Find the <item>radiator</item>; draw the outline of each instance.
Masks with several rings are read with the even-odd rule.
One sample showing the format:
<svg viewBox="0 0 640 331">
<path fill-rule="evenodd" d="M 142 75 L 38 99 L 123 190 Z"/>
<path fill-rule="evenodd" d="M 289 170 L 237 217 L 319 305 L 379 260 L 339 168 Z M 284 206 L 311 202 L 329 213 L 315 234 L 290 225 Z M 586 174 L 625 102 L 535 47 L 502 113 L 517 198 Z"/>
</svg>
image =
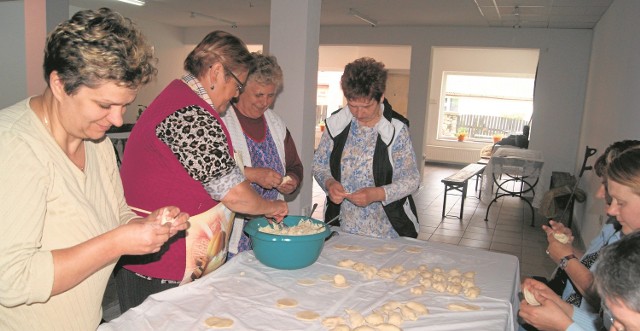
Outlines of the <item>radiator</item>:
<svg viewBox="0 0 640 331">
<path fill-rule="evenodd" d="M 465 164 L 476 163 L 480 158 L 480 149 L 467 149 L 451 147 L 447 147 L 432 145 L 425 145 L 424 160 L 428 162 L 456 163 Z"/>
</svg>

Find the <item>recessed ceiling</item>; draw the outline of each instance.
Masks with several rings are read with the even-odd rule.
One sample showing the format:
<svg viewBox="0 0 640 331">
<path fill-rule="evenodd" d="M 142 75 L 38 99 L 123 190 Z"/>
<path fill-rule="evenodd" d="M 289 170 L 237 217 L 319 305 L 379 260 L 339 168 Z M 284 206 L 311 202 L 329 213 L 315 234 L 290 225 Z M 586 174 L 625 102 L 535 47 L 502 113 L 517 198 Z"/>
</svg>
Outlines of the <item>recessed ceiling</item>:
<svg viewBox="0 0 640 331">
<path fill-rule="evenodd" d="M 369 26 L 370 24 L 349 14 L 349 9 L 353 8 L 367 17 L 374 20 L 379 27 L 402 26 L 490 27 L 554 28 L 585 29 L 593 28 L 600 18 L 606 11 L 613 0 L 322 0 L 321 26 Z M 146 5 L 141 7 L 133 6 L 113 0 L 70 0 L 71 5 L 82 8 L 110 7 L 131 18 L 160 22 L 179 27 L 218 26 L 232 25 L 228 22 L 234 22 L 238 27 L 261 26 L 268 26 L 270 21 L 270 0 L 146 0 Z"/>
</svg>

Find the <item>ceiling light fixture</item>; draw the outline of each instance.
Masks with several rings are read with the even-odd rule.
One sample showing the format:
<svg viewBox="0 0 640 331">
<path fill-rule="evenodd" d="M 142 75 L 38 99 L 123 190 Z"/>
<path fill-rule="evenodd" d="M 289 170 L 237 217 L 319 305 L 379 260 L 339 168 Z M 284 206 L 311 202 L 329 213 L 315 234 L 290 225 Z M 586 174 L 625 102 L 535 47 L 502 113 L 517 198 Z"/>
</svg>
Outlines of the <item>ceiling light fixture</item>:
<svg viewBox="0 0 640 331">
<path fill-rule="evenodd" d="M 220 18 L 204 14 L 193 12 L 191 12 L 190 17 L 193 18 L 197 17 L 197 16 L 210 19 L 216 21 L 222 22 L 230 25 L 232 29 L 233 28 L 237 28 L 237 23 L 235 22 Z"/>
<path fill-rule="evenodd" d="M 118 1 L 129 4 L 139 6 L 143 6 L 145 5 L 145 1 L 143 0 L 116 0 Z"/>
<path fill-rule="evenodd" d="M 377 25 L 377 21 L 362 14 L 356 10 L 352 8 L 349 8 L 349 10 L 348 14 L 357 18 L 361 20 L 366 22 L 372 26 L 370 27 L 374 27 Z"/>
</svg>

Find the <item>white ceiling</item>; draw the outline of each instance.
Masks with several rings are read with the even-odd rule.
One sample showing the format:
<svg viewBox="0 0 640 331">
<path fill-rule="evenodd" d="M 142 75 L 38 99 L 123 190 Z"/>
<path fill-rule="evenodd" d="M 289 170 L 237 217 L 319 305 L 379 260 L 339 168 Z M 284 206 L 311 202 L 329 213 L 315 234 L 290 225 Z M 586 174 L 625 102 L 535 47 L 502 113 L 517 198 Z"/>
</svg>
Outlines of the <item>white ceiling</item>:
<svg viewBox="0 0 640 331">
<path fill-rule="evenodd" d="M 349 14 L 350 7 L 376 22 L 378 27 L 397 26 L 501 27 L 544 28 L 592 28 L 606 11 L 613 0 L 322 0 L 321 26 L 368 26 L 369 24 Z M 142 7 L 133 6 L 113 0 L 70 0 L 71 5 L 83 8 L 109 7 L 122 13 L 127 17 L 160 22 L 179 27 L 218 26 L 232 25 L 233 21 L 238 27 L 257 26 L 268 26 L 270 21 L 270 0 L 146 0 L 146 5 Z M 220 17 L 223 21 L 215 20 Z"/>
</svg>

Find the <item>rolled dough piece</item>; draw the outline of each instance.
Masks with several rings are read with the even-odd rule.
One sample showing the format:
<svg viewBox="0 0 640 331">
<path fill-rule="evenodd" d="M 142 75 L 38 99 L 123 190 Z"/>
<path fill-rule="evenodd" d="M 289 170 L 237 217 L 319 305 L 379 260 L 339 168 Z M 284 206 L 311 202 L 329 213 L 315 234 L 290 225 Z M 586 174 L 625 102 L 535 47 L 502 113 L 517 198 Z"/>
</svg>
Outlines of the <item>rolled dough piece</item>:
<svg viewBox="0 0 640 331">
<path fill-rule="evenodd" d="M 316 312 L 307 310 L 308 311 L 303 311 L 299 312 L 296 314 L 296 318 L 300 320 L 311 321 L 318 319 L 320 315 L 317 313 Z"/>
<path fill-rule="evenodd" d="M 298 304 L 297 300 L 290 298 L 283 298 L 277 300 L 277 307 L 280 308 L 289 308 L 296 307 Z"/>
<path fill-rule="evenodd" d="M 482 310 L 480 306 L 464 303 L 452 303 L 447 305 L 447 308 L 452 311 L 475 311 Z"/>
<path fill-rule="evenodd" d="M 297 284 L 304 286 L 311 286 L 316 284 L 316 281 L 312 279 L 299 279 L 298 281 L 297 279 Z"/>
<path fill-rule="evenodd" d="M 205 326 L 209 328 L 230 328 L 234 323 L 234 321 L 230 319 L 213 316 L 208 318 L 204 321 Z"/>
</svg>

